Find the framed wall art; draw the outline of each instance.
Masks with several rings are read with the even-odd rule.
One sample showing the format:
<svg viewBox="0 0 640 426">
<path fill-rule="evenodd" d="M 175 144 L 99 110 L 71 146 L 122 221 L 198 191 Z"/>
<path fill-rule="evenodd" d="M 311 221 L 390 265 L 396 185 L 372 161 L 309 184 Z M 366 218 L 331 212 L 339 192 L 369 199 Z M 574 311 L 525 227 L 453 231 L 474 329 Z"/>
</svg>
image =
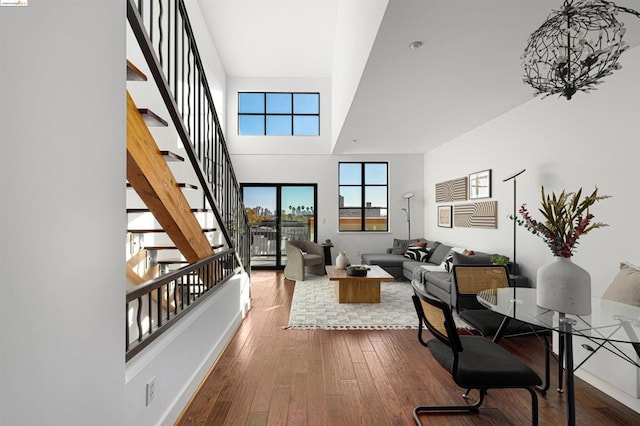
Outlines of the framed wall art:
<svg viewBox="0 0 640 426">
<path fill-rule="evenodd" d="M 454 223 L 455 227 L 475 228 L 482 228 L 497 229 L 497 201 L 480 201 L 468 204 L 460 204 L 455 206 L 454 215 Z"/>
<path fill-rule="evenodd" d="M 438 206 L 438 226 L 441 227 L 452 228 L 452 205 L 446 205 L 444 206 Z"/>
<path fill-rule="evenodd" d="M 467 198 L 468 186 L 467 177 L 463 177 L 461 178 L 453 179 L 448 181 L 437 183 L 435 186 L 435 202 L 441 202 L 464 201 L 468 199 Z"/>
<path fill-rule="evenodd" d="M 491 169 L 475 172 L 469 175 L 469 199 L 491 198 Z"/>
</svg>

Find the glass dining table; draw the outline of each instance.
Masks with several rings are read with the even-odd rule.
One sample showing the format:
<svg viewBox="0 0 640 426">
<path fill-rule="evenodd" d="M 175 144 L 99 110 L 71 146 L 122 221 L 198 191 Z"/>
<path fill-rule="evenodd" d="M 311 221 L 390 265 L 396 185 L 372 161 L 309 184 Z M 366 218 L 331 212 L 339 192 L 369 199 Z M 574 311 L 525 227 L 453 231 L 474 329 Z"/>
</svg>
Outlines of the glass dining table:
<svg viewBox="0 0 640 426">
<path fill-rule="evenodd" d="M 573 337 L 580 336 L 589 340 L 596 348 L 590 347 L 591 356 L 603 348 L 639 368 L 637 361 L 620 349 L 620 344 L 630 344 L 640 358 L 640 307 L 600 298 L 592 298 L 592 310 L 590 315 L 573 315 L 554 311 L 537 306 L 535 288 L 510 287 L 512 288 L 487 289 L 478 293 L 477 298 L 482 305 L 505 316 L 501 329 L 505 327 L 512 318 L 559 333 L 560 354 L 564 353 L 564 370 L 567 425 L 575 425 L 575 399 Z M 500 329 L 493 340 L 499 340 L 502 335 Z"/>
</svg>

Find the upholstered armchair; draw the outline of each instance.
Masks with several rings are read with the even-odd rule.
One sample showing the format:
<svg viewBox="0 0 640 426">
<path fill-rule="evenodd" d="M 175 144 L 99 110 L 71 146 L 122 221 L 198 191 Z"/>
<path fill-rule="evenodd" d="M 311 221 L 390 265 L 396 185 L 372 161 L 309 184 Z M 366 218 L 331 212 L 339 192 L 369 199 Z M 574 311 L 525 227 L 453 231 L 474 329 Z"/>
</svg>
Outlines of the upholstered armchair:
<svg viewBox="0 0 640 426">
<path fill-rule="evenodd" d="M 317 275 L 325 275 L 324 262 L 324 250 L 321 245 L 312 241 L 293 240 L 286 242 L 286 246 L 287 262 L 284 270 L 284 274 L 287 279 L 294 280 L 299 280 L 303 281 L 305 278 L 305 269 L 310 273 Z"/>
</svg>

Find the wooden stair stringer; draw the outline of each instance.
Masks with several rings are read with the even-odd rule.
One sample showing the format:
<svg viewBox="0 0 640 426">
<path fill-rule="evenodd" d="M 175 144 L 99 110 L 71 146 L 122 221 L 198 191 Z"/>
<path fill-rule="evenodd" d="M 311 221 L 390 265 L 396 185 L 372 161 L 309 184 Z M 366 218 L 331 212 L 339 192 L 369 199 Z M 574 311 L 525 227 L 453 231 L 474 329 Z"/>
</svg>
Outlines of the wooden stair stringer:
<svg viewBox="0 0 640 426">
<path fill-rule="evenodd" d="M 213 255 L 213 251 L 181 189 L 167 164 L 131 96 L 127 91 L 127 180 L 131 185 L 185 258 L 191 263 Z"/>
</svg>

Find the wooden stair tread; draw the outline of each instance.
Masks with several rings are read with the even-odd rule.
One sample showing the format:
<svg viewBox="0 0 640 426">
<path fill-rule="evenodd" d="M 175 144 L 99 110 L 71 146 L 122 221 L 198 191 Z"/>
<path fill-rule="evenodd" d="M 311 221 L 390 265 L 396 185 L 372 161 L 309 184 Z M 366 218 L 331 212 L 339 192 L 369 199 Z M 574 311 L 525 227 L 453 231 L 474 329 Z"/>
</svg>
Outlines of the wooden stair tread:
<svg viewBox="0 0 640 426">
<path fill-rule="evenodd" d="M 150 213 L 150 211 L 148 208 L 129 208 L 125 210 L 127 214 Z M 198 208 L 194 208 L 196 209 L 191 209 L 191 212 L 195 213 L 202 212 L 209 212 L 213 211 L 210 209 Z"/>
<path fill-rule="evenodd" d="M 182 183 L 177 183 L 178 187 L 185 189 L 190 189 L 197 190 L 198 188 L 198 186 L 192 184 Z"/>
<path fill-rule="evenodd" d="M 157 263 L 159 265 L 180 264 L 185 264 L 189 263 L 185 260 L 183 259 L 165 259 L 163 260 L 158 260 Z"/>
<path fill-rule="evenodd" d="M 138 234 L 145 233 L 162 233 L 166 231 L 163 229 L 154 228 L 150 228 L 148 229 L 128 229 L 127 232 L 130 233 Z M 203 228 L 202 231 L 205 232 L 212 232 L 217 231 L 217 228 Z"/>
<path fill-rule="evenodd" d="M 148 251 L 151 250 L 175 250 L 178 248 L 175 246 L 162 246 L 158 245 L 156 246 L 148 245 L 150 246 L 145 246 L 144 249 Z"/>
<path fill-rule="evenodd" d="M 184 157 L 170 151 L 165 150 L 161 150 L 160 153 L 164 156 L 166 161 L 168 162 L 173 161 L 183 162 L 185 161 Z"/>
<path fill-rule="evenodd" d="M 184 183 L 177 183 L 177 187 L 184 189 L 195 190 L 199 189 L 198 188 L 198 186 L 192 184 Z M 126 185 L 127 189 L 132 188 L 132 186 L 128 181 Z"/>
<path fill-rule="evenodd" d="M 142 116 L 145 122 L 148 126 L 155 127 L 168 127 L 168 122 L 166 121 L 157 114 L 150 110 L 145 108 L 138 108 L 138 110 Z"/>
<path fill-rule="evenodd" d="M 128 60 L 127 61 L 127 80 L 130 81 L 147 81 L 147 76 L 138 68 L 132 63 Z"/>
<path fill-rule="evenodd" d="M 144 249 L 148 251 L 151 250 L 177 250 L 177 247 L 175 246 L 155 245 L 157 246 L 149 245 L 148 246 L 144 246 Z M 217 244 L 215 245 L 211 245 L 212 249 L 218 249 L 224 247 L 224 245 L 222 244 Z"/>
</svg>

